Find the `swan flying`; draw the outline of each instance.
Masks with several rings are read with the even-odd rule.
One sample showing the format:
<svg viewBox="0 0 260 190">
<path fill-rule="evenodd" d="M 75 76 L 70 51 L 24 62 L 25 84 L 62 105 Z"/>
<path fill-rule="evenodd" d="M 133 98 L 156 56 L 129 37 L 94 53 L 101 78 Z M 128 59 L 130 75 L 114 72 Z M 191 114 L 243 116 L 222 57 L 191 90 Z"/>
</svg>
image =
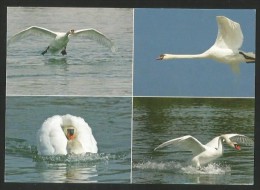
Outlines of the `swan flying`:
<svg viewBox="0 0 260 190">
<path fill-rule="evenodd" d="M 207 58 L 215 60 L 219 62 L 226 63 L 231 65 L 232 70 L 239 72 L 239 68 L 238 64 L 243 62 L 250 63 L 255 63 L 255 54 L 251 52 L 246 53 L 238 49 L 242 46 L 243 40 L 243 34 L 239 23 L 235 22 L 228 18 L 224 16 L 217 16 L 216 18 L 218 26 L 218 33 L 217 38 L 213 46 L 204 52 L 200 54 L 188 55 L 163 54 L 158 57 L 157 60 L 180 59 L 188 59 L 203 58 Z"/>
<path fill-rule="evenodd" d="M 116 47 L 115 47 L 113 42 L 103 34 L 100 32 L 94 29 L 89 29 L 73 30 L 73 29 L 65 33 L 61 32 L 55 32 L 48 29 L 36 26 L 32 26 L 20 32 L 19 32 L 12 37 L 7 41 L 7 46 L 8 46 L 13 43 L 27 37 L 32 36 L 44 36 L 52 39 L 52 40 L 49 45 L 42 53 L 42 55 L 43 55 L 48 52 L 52 53 L 50 54 L 55 54 L 59 52 L 63 55 L 67 55 L 66 48 L 70 38 L 73 37 L 82 37 L 88 39 L 93 40 L 100 44 L 109 48 L 112 52 L 116 52 Z"/>
<path fill-rule="evenodd" d="M 201 167 L 201 165 L 204 165 L 222 156 L 223 152 L 223 144 L 221 143 L 225 142 L 231 147 L 237 150 L 241 150 L 241 148 L 240 144 L 249 145 L 251 145 L 255 142 L 249 138 L 244 135 L 236 134 L 225 134 L 218 136 L 211 140 L 211 141 L 204 145 L 202 143 L 192 136 L 188 135 L 173 139 L 165 142 L 160 145 L 153 150 L 155 150 L 170 145 L 172 145 L 182 151 L 191 151 L 193 155 L 193 157 L 191 161 L 192 165 L 196 166 L 197 167 Z"/>
</svg>

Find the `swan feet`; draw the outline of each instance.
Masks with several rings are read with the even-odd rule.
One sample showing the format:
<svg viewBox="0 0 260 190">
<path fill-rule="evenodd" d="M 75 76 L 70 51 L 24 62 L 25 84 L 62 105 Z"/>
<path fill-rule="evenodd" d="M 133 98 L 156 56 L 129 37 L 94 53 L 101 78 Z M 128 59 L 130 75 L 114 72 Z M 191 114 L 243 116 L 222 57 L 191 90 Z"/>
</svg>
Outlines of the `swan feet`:
<svg viewBox="0 0 260 190">
<path fill-rule="evenodd" d="M 66 49 L 66 45 L 63 50 L 61 52 L 62 55 L 67 55 Z"/>
<path fill-rule="evenodd" d="M 239 52 L 239 54 L 243 55 L 246 61 L 246 63 L 255 63 L 255 58 L 253 57 L 251 57 L 242 52 Z"/>
<path fill-rule="evenodd" d="M 49 48 L 49 45 L 46 50 L 41 53 L 43 56 L 46 52 L 47 54 L 47 52 Z"/>
<path fill-rule="evenodd" d="M 62 56 L 63 55 L 67 55 L 66 49 L 65 49 L 61 51 Z"/>
</svg>

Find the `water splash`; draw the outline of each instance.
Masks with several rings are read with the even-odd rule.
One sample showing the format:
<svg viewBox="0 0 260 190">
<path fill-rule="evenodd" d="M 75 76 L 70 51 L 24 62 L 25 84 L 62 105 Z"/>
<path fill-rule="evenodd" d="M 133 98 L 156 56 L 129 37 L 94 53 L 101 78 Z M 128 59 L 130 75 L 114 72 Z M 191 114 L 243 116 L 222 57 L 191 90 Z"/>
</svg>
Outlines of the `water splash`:
<svg viewBox="0 0 260 190">
<path fill-rule="evenodd" d="M 182 167 L 181 170 L 183 173 L 188 174 L 208 174 L 223 175 L 231 172 L 231 170 L 230 166 L 218 164 L 216 163 L 211 163 L 207 165 L 200 168 L 196 168 L 196 167 L 190 165 L 185 167 Z"/>
<path fill-rule="evenodd" d="M 48 164 L 66 164 L 73 165 L 71 164 L 77 165 L 84 164 L 91 165 L 95 164 L 102 163 L 108 164 L 109 161 L 114 160 L 122 160 L 129 159 L 129 152 L 106 153 L 89 153 L 78 155 L 74 154 L 64 155 L 39 155 L 36 146 L 29 143 L 24 139 L 12 138 L 8 138 L 7 136 L 6 140 L 5 149 L 5 153 L 7 154 L 30 158 L 32 158 L 33 161 L 37 163 L 42 162 L 44 162 Z"/>
<path fill-rule="evenodd" d="M 43 155 L 39 155 L 37 154 L 33 156 L 33 160 L 36 162 L 45 162 L 51 164 L 57 164 L 61 163 L 68 164 L 95 164 L 101 162 L 107 163 L 110 159 L 110 155 L 109 154 L 105 154 L 99 153 L 101 154 L 95 153 L 87 153 L 85 154 L 77 155 L 73 154 L 65 155 L 47 155 L 49 156 Z"/>
<path fill-rule="evenodd" d="M 27 141 L 23 139 L 13 138 L 8 138 L 7 136 L 5 146 L 5 150 L 6 154 L 22 155 L 26 157 L 31 157 L 32 155 L 37 153 L 37 149 L 36 146 L 34 146 L 30 145 Z"/>
<path fill-rule="evenodd" d="M 196 168 L 196 167 L 179 162 L 173 162 L 175 161 L 167 162 L 159 162 L 161 163 L 148 161 L 146 162 L 132 164 L 134 169 L 151 170 L 157 170 L 166 172 L 170 172 L 186 174 L 198 174 L 205 175 L 203 174 L 223 175 L 231 172 L 231 170 L 230 166 L 213 163 L 207 165 L 200 168 Z"/>
<path fill-rule="evenodd" d="M 161 162 L 160 163 L 148 161 L 146 162 L 145 162 L 133 164 L 133 168 L 145 170 L 153 170 L 168 171 L 172 171 L 178 169 L 178 170 L 182 167 L 180 163 L 172 161 L 173 162 L 165 162 L 167 163 Z"/>
</svg>

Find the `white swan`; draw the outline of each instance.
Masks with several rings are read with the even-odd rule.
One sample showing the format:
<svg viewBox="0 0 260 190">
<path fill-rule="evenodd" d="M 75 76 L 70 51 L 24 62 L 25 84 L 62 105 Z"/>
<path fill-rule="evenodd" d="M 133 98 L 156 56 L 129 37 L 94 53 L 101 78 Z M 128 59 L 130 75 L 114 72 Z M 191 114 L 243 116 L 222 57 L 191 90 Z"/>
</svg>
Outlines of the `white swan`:
<svg viewBox="0 0 260 190">
<path fill-rule="evenodd" d="M 247 63 L 251 63 L 255 62 L 255 54 L 251 52 L 247 53 L 238 49 L 242 46 L 243 40 L 243 34 L 240 27 L 240 24 L 229 19 L 229 18 L 222 16 L 217 16 L 218 29 L 218 33 L 217 38 L 213 46 L 204 52 L 200 54 L 188 55 L 163 54 L 161 54 L 157 60 L 180 59 L 181 59 L 208 58 L 215 60 L 219 62 L 230 64 L 231 67 L 234 72 L 239 72 L 239 63 L 245 62 Z"/>
<path fill-rule="evenodd" d="M 37 146 L 38 154 L 43 155 L 55 155 L 78 154 L 82 154 L 88 152 L 93 153 L 97 153 L 98 150 L 96 141 L 93 135 L 92 136 L 92 131 L 88 124 L 82 118 L 74 116 L 68 114 L 63 116 L 56 115 L 47 119 L 42 125 L 38 132 L 37 137 Z"/>
<path fill-rule="evenodd" d="M 116 48 L 111 40 L 106 37 L 105 35 L 94 29 L 90 29 L 74 30 L 73 29 L 65 33 L 57 32 L 52 31 L 48 29 L 36 26 L 32 26 L 16 34 L 7 41 L 7 46 L 17 41 L 30 36 L 42 36 L 51 38 L 52 40 L 47 48 L 42 52 L 42 56 L 43 55 L 48 52 L 52 54 L 57 54 L 55 53 L 61 52 L 62 55 L 67 55 L 66 48 L 70 38 L 73 37 L 82 37 L 93 40 L 104 46 L 109 47 L 112 52 L 116 52 Z"/>
<path fill-rule="evenodd" d="M 169 145 L 173 145 L 180 150 L 185 151 L 191 151 L 193 155 L 193 157 L 191 161 L 192 165 L 199 167 L 208 163 L 222 156 L 223 152 L 223 146 L 222 142 L 226 142 L 229 146 L 235 148 L 236 150 L 240 150 L 241 148 L 239 144 L 253 145 L 254 141 L 244 135 L 236 134 L 223 134 L 225 135 L 218 136 L 213 139 L 205 145 L 202 144 L 202 143 L 192 136 L 188 135 L 181 137 L 173 139 L 163 143 L 154 149 L 155 150 Z"/>
</svg>

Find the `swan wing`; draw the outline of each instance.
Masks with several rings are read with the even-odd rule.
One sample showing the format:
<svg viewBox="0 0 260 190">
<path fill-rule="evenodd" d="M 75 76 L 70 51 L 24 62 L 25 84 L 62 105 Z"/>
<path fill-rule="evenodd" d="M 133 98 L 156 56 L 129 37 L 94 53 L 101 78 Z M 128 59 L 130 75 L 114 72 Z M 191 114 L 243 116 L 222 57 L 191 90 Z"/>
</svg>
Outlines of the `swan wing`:
<svg viewBox="0 0 260 190">
<path fill-rule="evenodd" d="M 229 139 L 231 140 L 229 141 L 235 142 L 239 144 L 246 145 L 253 145 L 254 143 L 254 141 L 250 138 L 244 135 L 238 134 L 226 134 L 221 136 L 224 136 Z"/>
<path fill-rule="evenodd" d="M 57 34 L 57 33 L 52 31 L 45 28 L 40 27 L 36 26 L 32 26 L 28 28 L 19 32 L 13 36 L 7 41 L 7 45 L 8 45 L 15 42 L 27 37 L 32 36 L 44 36 L 52 38 L 55 38 Z"/>
<path fill-rule="evenodd" d="M 63 154 L 61 155 L 67 154 L 66 145 L 67 147 L 67 140 L 61 127 L 62 121 L 62 120 L 61 116 L 54 116 L 52 117 L 47 119 L 39 130 L 38 132 L 37 141 L 38 141 L 37 146 L 38 153 L 41 155 L 48 155 Z"/>
<path fill-rule="evenodd" d="M 163 147 L 170 145 L 172 145 L 176 147 L 180 150 L 185 151 L 190 151 L 194 154 L 197 154 L 203 152 L 205 149 L 204 145 L 199 141 L 195 138 L 189 135 L 188 135 L 181 137 L 170 140 L 163 143 L 154 149 L 155 150 L 156 150 Z"/>
<path fill-rule="evenodd" d="M 206 144 L 206 146 L 211 147 L 215 149 L 219 148 L 218 147 L 218 143 L 220 136 L 216 136 L 218 137 L 213 138 L 211 141 Z"/>
<path fill-rule="evenodd" d="M 88 39 L 93 40 L 102 45 L 109 48 L 112 52 L 115 52 L 117 48 L 116 48 L 114 44 L 110 39 L 100 32 L 94 29 L 81 29 L 76 31 L 72 34 L 70 36 L 74 37 L 72 36 L 78 37 L 76 36 L 84 37 Z"/>
<path fill-rule="evenodd" d="M 238 50 L 242 45 L 243 41 L 243 34 L 240 27 L 240 24 L 231 20 L 226 17 L 222 16 L 217 16 L 216 19 L 217 19 L 218 27 L 218 33 L 217 38 L 214 45 L 220 48 L 226 48 L 234 50 Z"/>
</svg>

